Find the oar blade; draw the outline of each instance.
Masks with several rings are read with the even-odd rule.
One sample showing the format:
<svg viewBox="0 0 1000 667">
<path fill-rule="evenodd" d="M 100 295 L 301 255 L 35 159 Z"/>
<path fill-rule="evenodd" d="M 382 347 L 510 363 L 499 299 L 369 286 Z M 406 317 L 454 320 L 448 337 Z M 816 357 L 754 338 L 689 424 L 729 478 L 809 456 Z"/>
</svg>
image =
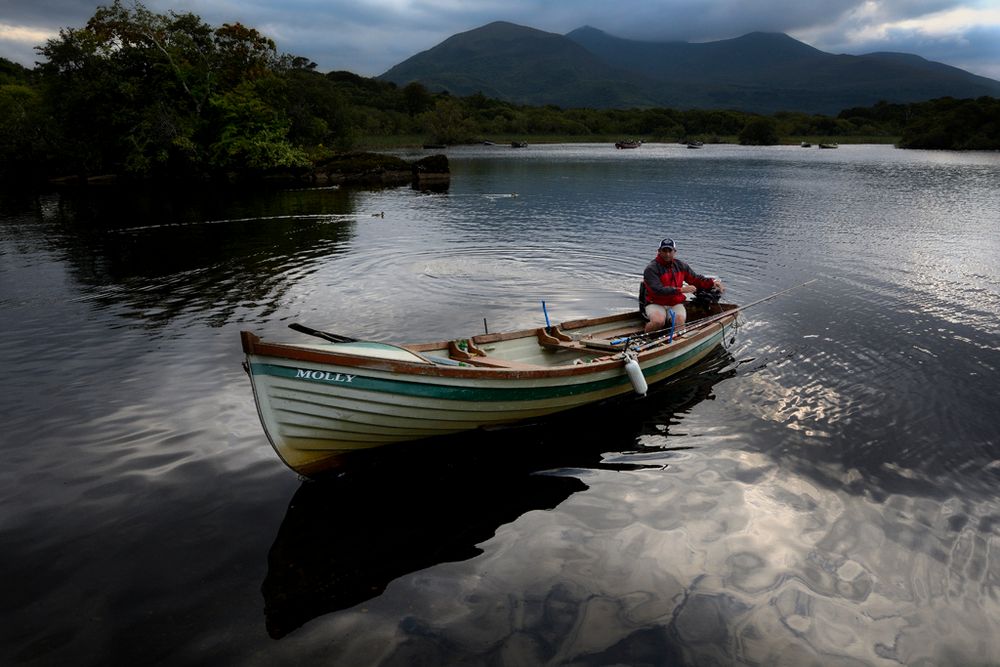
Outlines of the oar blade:
<svg viewBox="0 0 1000 667">
<path fill-rule="evenodd" d="M 294 322 L 288 325 L 290 329 L 326 340 L 330 342 L 339 343 L 356 342 L 358 339 L 353 338 L 319 330 Z"/>
</svg>

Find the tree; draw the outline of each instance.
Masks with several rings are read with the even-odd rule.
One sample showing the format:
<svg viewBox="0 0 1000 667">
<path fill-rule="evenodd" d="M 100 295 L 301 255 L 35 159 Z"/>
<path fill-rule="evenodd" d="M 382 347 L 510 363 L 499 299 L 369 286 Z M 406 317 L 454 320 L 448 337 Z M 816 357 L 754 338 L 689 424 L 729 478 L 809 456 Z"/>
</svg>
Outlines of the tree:
<svg viewBox="0 0 1000 667">
<path fill-rule="evenodd" d="M 106 171 L 143 177 L 159 174 L 196 175 L 207 170 L 238 167 L 237 159 L 246 159 L 248 168 L 263 169 L 300 162 L 300 157 L 287 141 L 293 125 L 284 111 L 288 106 L 287 90 L 280 83 L 293 59 L 278 57 L 273 41 L 253 29 L 234 22 L 214 29 L 192 14 L 154 14 L 137 1 L 127 7 L 119 0 L 109 6 L 99 7 L 84 29 L 66 29 L 38 50 L 48 60 L 41 66 L 45 100 L 59 130 L 67 167 L 82 174 Z M 304 135 L 311 119 L 298 118 L 297 130 Z M 312 135 L 326 133 L 324 129 L 312 124 Z"/>
<path fill-rule="evenodd" d="M 19 64 L 1 57 L 0 58 L 0 85 L 7 84 L 21 84 L 28 85 L 32 77 L 32 72 L 26 68 Z"/>
<path fill-rule="evenodd" d="M 434 110 L 426 113 L 426 127 L 434 142 L 447 144 L 467 142 L 473 136 L 474 132 L 459 101 L 449 96 L 438 99 Z"/>
<path fill-rule="evenodd" d="M 253 80 L 270 75 L 278 63 L 278 57 L 274 42 L 254 29 L 246 27 L 239 23 L 226 24 L 215 30 L 213 36 L 216 52 L 214 62 L 220 83 L 224 89 L 235 88 L 245 81 Z"/>
<path fill-rule="evenodd" d="M 22 176 L 35 170 L 43 163 L 45 150 L 44 123 L 41 95 L 34 89 L 24 85 L 16 84 L 0 85 L 0 174 L 7 176 Z"/>
<path fill-rule="evenodd" d="M 914 105 L 912 118 L 903 129 L 899 144 L 901 148 L 968 150 L 1000 150 L 1000 100 L 988 97 L 960 100 L 945 97 Z"/>
<path fill-rule="evenodd" d="M 424 86 L 417 82 L 412 82 L 403 87 L 403 94 L 406 105 L 406 110 L 411 118 L 433 107 L 434 103 L 433 98 Z"/>
<path fill-rule="evenodd" d="M 777 134 L 775 121 L 770 118 L 757 116 L 750 119 L 739 133 L 738 137 L 740 145 L 774 145 L 780 142 Z"/>
<path fill-rule="evenodd" d="M 294 145 L 307 146 L 333 145 L 351 133 L 351 122 L 348 108 L 342 94 L 321 74 L 314 71 L 316 63 L 309 63 L 305 66 L 289 67 L 284 76 L 285 82 L 285 93 L 283 97 L 283 110 L 290 122 L 288 138 Z"/>
<path fill-rule="evenodd" d="M 235 88 L 213 98 L 212 103 L 222 122 L 218 136 L 210 147 L 211 165 L 219 170 L 253 170 L 264 171 L 279 167 L 303 167 L 309 164 L 304 152 L 288 143 L 287 136 L 291 121 L 265 101 L 266 91 L 259 83 L 247 81 Z"/>
</svg>

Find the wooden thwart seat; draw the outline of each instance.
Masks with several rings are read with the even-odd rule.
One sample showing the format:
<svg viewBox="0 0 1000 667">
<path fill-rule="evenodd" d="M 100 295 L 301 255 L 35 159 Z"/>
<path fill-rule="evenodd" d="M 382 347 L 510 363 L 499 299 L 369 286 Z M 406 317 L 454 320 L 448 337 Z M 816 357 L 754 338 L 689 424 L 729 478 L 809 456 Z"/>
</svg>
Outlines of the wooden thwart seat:
<svg viewBox="0 0 1000 667">
<path fill-rule="evenodd" d="M 571 343 L 575 340 L 570 336 L 564 333 L 556 326 L 550 327 L 542 327 L 536 330 L 536 335 L 540 344 L 545 346 L 560 347 L 567 343 Z"/>
<path fill-rule="evenodd" d="M 449 342 L 448 346 L 449 358 L 471 365 L 483 367 L 517 370 L 539 369 L 539 367 L 535 365 L 495 358 L 488 355 L 470 340 L 454 340 Z"/>
<path fill-rule="evenodd" d="M 558 327 L 539 328 L 536 332 L 540 345 L 552 349 L 561 349 L 597 355 L 602 354 L 608 350 L 618 349 L 622 346 L 612 346 L 604 339 L 575 339 L 561 331 Z"/>
</svg>

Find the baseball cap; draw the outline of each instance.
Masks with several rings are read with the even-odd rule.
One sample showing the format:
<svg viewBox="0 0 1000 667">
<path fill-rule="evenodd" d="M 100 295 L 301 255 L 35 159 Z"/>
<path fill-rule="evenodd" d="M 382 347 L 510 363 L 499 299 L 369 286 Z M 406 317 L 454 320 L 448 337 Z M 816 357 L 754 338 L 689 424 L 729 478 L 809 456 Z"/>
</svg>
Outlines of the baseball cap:
<svg viewBox="0 0 1000 667">
<path fill-rule="evenodd" d="M 660 250 L 667 249 L 672 249 L 676 251 L 677 247 L 675 243 L 672 239 L 666 238 L 668 239 L 663 239 L 660 243 L 659 248 Z"/>
</svg>

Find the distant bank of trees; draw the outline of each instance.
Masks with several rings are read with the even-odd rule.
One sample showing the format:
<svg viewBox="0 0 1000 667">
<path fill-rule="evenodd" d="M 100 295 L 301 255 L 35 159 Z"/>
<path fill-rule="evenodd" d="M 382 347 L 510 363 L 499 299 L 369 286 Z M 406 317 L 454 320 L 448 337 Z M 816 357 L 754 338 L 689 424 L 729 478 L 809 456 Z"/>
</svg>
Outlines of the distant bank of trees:
<svg viewBox="0 0 1000 667">
<path fill-rule="evenodd" d="M 903 125 L 898 146 L 902 148 L 929 149 L 976 150 L 1000 150 L 1000 98 L 982 97 L 970 100 L 939 99 L 911 106 L 907 122 Z"/>
<path fill-rule="evenodd" d="M 225 174 L 254 175 L 278 169 L 305 169 L 316 160 L 376 138 L 421 137 L 427 142 L 451 144 L 536 135 L 556 136 L 584 141 L 599 137 L 641 137 L 650 142 L 737 137 L 742 143 L 771 144 L 793 137 L 896 137 L 903 148 L 1000 149 L 1000 101 L 995 99 L 957 100 L 947 98 L 914 104 L 879 103 L 869 108 L 848 109 L 833 117 L 791 112 L 762 116 L 734 111 L 654 109 L 606 110 L 519 106 L 476 94 L 464 98 L 429 91 L 415 83 L 402 87 L 345 72 L 318 73 L 314 62 L 277 52 L 273 40 L 239 23 L 212 27 L 191 13 L 156 14 L 137 3 L 115 3 L 98 9 L 84 28 L 66 28 L 38 49 L 43 62 L 30 70 L 0 58 L 0 175 L 36 176 L 113 174 L 138 178 L 209 178 Z"/>
</svg>

